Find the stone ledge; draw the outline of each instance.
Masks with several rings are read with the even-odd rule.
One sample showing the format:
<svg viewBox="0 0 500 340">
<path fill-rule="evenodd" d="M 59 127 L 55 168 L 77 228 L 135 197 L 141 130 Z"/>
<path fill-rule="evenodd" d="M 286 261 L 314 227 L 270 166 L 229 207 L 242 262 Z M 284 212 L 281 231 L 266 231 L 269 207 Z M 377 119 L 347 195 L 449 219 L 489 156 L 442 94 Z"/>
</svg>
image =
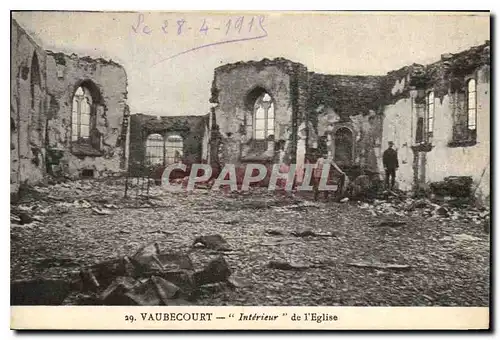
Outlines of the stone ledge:
<svg viewBox="0 0 500 340">
<path fill-rule="evenodd" d="M 457 141 L 452 141 L 448 143 L 448 147 L 466 147 L 473 146 L 477 144 L 477 141 L 475 140 L 455 140 Z"/>
<path fill-rule="evenodd" d="M 71 151 L 73 155 L 78 156 L 89 156 L 98 157 L 103 156 L 103 152 L 92 147 L 92 146 L 88 144 L 78 143 L 73 143 L 72 146 Z"/>
<path fill-rule="evenodd" d="M 422 152 L 428 152 L 432 150 L 433 146 L 431 143 L 425 142 L 426 143 L 422 143 L 411 146 L 411 147 L 413 151 Z"/>
</svg>

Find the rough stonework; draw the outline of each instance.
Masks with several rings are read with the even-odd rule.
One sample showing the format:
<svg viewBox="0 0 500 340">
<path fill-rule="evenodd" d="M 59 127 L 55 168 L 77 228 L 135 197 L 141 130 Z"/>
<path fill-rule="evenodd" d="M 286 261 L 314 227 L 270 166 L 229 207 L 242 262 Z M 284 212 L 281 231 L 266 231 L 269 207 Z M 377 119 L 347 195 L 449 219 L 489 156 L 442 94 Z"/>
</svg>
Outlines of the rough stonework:
<svg viewBox="0 0 500 340">
<path fill-rule="evenodd" d="M 52 171 L 60 171 L 72 177 L 79 177 L 84 169 L 94 171 L 94 176 L 117 173 L 122 170 L 121 165 L 125 156 L 124 152 L 125 140 L 121 140 L 122 128 L 128 113 L 128 108 L 126 103 L 127 95 L 127 77 L 124 68 L 116 63 L 99 59 L 95 60 L 88 57 L 79 58 L 75 55 L 68 56 L 61 53 L 48 52 L 47 63 L 47 72 L 48 90 L 50 94 L 50 103 L 47 120 L 47 147 L 49 152 L 53 153 L 62 152 L 62 156 L 57 163 L 52 163 Z M 71 122 L 72 99 L 75 92 L 79 86 L 84 86 L 90 89 L 93 101 L 91 120 L 93 115 L 96 116 L 90 131 L 92 141 L 91 145 L 78 143 L 71 140 Z"/>
<path fill-rule="evenodd" d="M 315 143 L 325 143 L 330 157 L 346 169 L 359 166 L 376 173 L 380 171 L 376 160 L 380 152 L 380 144 L 382 132 L 381 126 L 382 120 L 380 113 L 386 96 L 382 86 L 385 77 L 379 76 L 351 76 L 327 75 L 311 73 L 310 77 L 308 108 L 309 120 L 314 128 L 309 133 L 309 141 Z"/>
<path fill-rule="evenodd" d="M 380 76 L 327 75 L 308 72 L 305 66 L 282 58 L 228 64 L 217 68 L 214 77 L 211 102 L 215 104 L 211 127 L 217 137 L 211 140 L 213 158 L 219 149 L 213 145 L 221 143 L 220 163 L 243 163 L 247 161 L 296 163 L 301 166 L 315 149 L 320 150 L 354 176 L 363 170 L 375 174 L 383 174 L 382 155 L 389 141 L 394 141 L 399 155 L 398 185 L 401 190 L 415 190 L 422 185 L 442 180 L 447 175 L 473 177 L 474 196 L 484 201 L 489 198 L 489 120 L 490 46 L 488 42 L 457 54 L 442 54 L 441 60 L 429 65 L 413 64 Z M 269 93 L 275 106 L 273 134 L 264 139 L 255 138 L 254 104 L 262 93 Z M 477 82 L 477 107 L 476 128 L 471 133 L 467 127 L 467 84 L 471 78 Z M 432 93 L 434 116 L 429 120 L 429 93 Z M 485 164 L 477 170 L 476 164 Z"/>
<path fill-rule="evenodd" d="M 11 189 L 9 234 L 11 329 L 236 329 L 348 329 L 407 329 L 411 319 L 413 329 L 491 329 L 491 224 L 490 153 L 491 12 L 483 11 L 396 13 L 359 12 L 207 11 L 12 11 L 11 16 Z M 400 307 L 379 321 L 368 316 L 349 324 L 340 306 L 384 308 Z M 406 307 L 420 307 L 427 312 L 417 317 Z M 459 309 L 461 318 L 447 318 L 445 314 Z M 127 306 L 138 306 L 129 313 L 120 312 Z M 106 320 L 116 309 L 115 323 Z"/>
<path fill-rule="evenodd" d="M 227 162 L 239 163 L 257 159 L 267 159 L 271 161 L 275 156 L 275 142 L 280 141 L 286 149 L 286 158 L 290 161 L 295 160 L 296 139 L 299 122 L 305 118 L 305 103 L 307 96 L 307 70 L 304 66 L 282 58 L 272 60 L 264 59 L 258 62 L 238 63 L 221 66 L 216 69 L 212 89 L 211 103 L 218 104 L 215 110 L 215 121 L 222 136 L 226 141 L 223 147 L 236 152 L 229 154 L 229 158 L 223 161 Z M 267 140 L 259 140 L 253 137 L 254 111 L 254 102 L 264 93 L 269 94 L 274 104 L 274 131 L 268 136 Z"/>
<path fill-rule="evenodd" d="M 427 66 L 413 65 L 389 74 L 387 84 L 391 92 L 391 99 L 384 108 L 383 147 L 390 140 L 394 141 L 400 157 L 400 168 L 398 174 L 398 182 L 401 189 L 410 190 L 435 182 L 441 181 L 448 176 L 469 176 L 473 178 L 473 195 L 484 204 L 489 204 L 490 184 L 489 180 L 490 156 L 490 44 L 485 43 L 454 55 L 448 54 L 441 56 L 441 60 Z M 476 115 L 475 130 L 467 129 L 467 84 L 472 78 L 476 83 Z M 434 117 L 431 132 L 428 123 L 428 97 L 433 92 Z M 388 85 L 392 80 L 392 88 Z"/>
<path fill-rule="evenodd" d="M 46 74 L 46 52 L 13 20 L 11 27 L 11 104 L 10 108 L 11 112 L 11 193 L 17 192 L 21 184 L 32 184 L 42 180 L 45 170 L 45 151 L 44 147 L 46 118 L 47 95 Z"/>
<path fill-rule="evenodd" d="M 31 39 L 15 20 L 12 20 L 11 117 L 11 193 L 17 193 L 20 184 L 34 184 L 43 180 L 47 175 L 77 178 L 82 176 L 93 177 L 117 174 L 123 171 L 126 165 L 126 136 L 129 113 L 127 103 L 127 76 L 123 67 L 112 61 L 67 55 L 44 50 Z M 72 138 L 73 110 L 73 97 L 79 87 L 87 89 L 90 93 L 88 138 L 76 140 Z"/>
</svg>

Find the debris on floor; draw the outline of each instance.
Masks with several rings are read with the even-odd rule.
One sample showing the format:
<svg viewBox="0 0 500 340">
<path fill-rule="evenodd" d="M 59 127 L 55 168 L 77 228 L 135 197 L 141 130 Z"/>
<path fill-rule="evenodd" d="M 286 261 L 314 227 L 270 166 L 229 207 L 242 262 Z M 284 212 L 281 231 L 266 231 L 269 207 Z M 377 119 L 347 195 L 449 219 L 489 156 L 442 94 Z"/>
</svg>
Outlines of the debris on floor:
<svg viewBox="0 0 500 340">
<path fill-rule="evenodd" d="M 161 186 L 152 186 L 149 197 L 124 197 L 123 184 L 120 179 L 67 181 L 46 187 L 36 187 L 32 197 L 23 197 L 11 207 L 11 269 L 13 300 L 17 304 L 90 305 L 114 304 L 225 305 L 367 305 L 436 305 L 487 306 L 489 299 L 489 239 L 490 209 L 468 204 L 466 198 L 415 197 L 400 192 L 360 199 L 349 197 L 349 203 L 338 203 L 333 199 L 317 202 L 293 193 L 282 195 L 255 188 L 244 194 L 226 194 L 196 189 L 192 193 L 164 191 Z M 21 214 L 26 214 L 34 221 L 21 225 Z M 44 291 L 35 296 L 28 291 Z M 437 213 L 441 206 L 447 213 Z M 454 294 L 442 294 L 449 289 Z"/>
<path fill-rule="evenodd" d="M 227 242 L 221 235 L 216 234 L 212 235 L 200 236 L 195 239 L 193 243 L 193 247 L 199 246 L 206 247 L 206 248 L 221 251 L 228 251 L 232 250 L 228 243 Z"/>
<path fill-rule="evenodd" d="M 34 304 L 61 305 L 67 298 L 72 299 L 72 304 L 86 304 L 90 301 L 96 304 L 111 305 L 140 305 L 144 306 L 163 305 L 180 305 L 193 304 L 202 286 L 226 281 L 233 288 L 243 286 L 240 279 L 236 278 L 229 280 L 232 272 L 224 258 L 220 256 L 212 260 L 204 266 L 202 270 L 195 271 L 189 255 L 180 253 L 165 253 L 160 251 L 158 244 L 154 243 L 140 248 L 133 256 L 103 261 L 81 269 L 77 275 L 71 275 L 67 278 L 58 280 L 46 279 L 15 281 L 11 284 L 11 305 L 18 305 Z M 44 265 L 60 265 L 60 262 L 68 263 L 69 259 L 56 259 L 52 261 L 45 261 Z"/>
<path fill-rule="evenodd" d="M 287 262 L 279 261 L 271 261 L 268 263 L 268 267 L 272 269 L 287 270 L 304 270 L 310 268 L 310 266 L 305 264 Z"/>
<path fill-rule="evenodd" d="M 364 262 L 349 262 L 351 263 L 346 263 L 350 266 L 365 268 L 385 269 L 400 270 L 408 270 L 412 267 L 408 265 L 396 264 L 386 264 L 382 263 Z"/>
</svg>

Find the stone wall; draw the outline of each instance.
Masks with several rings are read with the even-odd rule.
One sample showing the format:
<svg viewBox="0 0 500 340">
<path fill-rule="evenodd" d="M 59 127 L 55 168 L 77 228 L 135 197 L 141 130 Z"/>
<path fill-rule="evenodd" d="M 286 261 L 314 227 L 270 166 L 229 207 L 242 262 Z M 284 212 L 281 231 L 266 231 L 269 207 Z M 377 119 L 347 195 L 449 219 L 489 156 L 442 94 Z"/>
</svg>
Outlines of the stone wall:
<svg viewBox="0 0 500 340">
<path fill-rule="evenodd" d="M 421 185 L 444 180 L 446 176 L 471 176 L 473 180 L 473 190 L 479 201 L 489 205 L 490 185 L 490 133 L 490 90 L 489 41 L 485 44 L 475 47 L 455 55 L 443 55 L 440 61 L 427 66 L 413 65 L 389 74 L 387 84 L 392 80 L 392 85 L 387 88 L 390 95 L 390 99 L 384 109 L 383 137 L 382 144 L 385 148 L 389 140 L 394 141 L 400 158 L 400 168 L 397 176 L 400 189 L 409 190 Z M 459 130 L 467 120 L 467 82 L 470 78 L 477 81 L 477 121 L 476 138 L 464 138 Z M 434 121 L 432 134 L 425 138 L 426 98 L 430 92 L 434 92 Z"/>
<path fill-rule="evenodd" d="M 126 168 L 125 153 L 128 117 L 127 94 L 127 76 L 123 67 L 114 62 L 101 59 L 81 58 L 74 54 L 68 55 L 46 51 L 34 41 L 13 19 L 11 26 L 11 193 L 17 193 L 21 184 L 35 184 L 44 180 L 47 174 L 75 178 L 81 176 L 83 172 L 96 176 L 119 173 Z M 75 92 L 80 85 L 88 88 L 92 95 L 92 104 L 90 136 L 90 143 L 75 143 L 71 141 L 72 117 L 72 103 Z"/>
<path fill-rule="evenodd" d="M 41 180 L 45 172 L 45 153 L 44 146 L 47 97 L 46 70 L 46 52 L 12 19 L 11 26 L 11 104 L 10 108 L 11 126 L 11 193 L 17 192 L 21 184 L 33 184 Z"/>
<path fill-rule="evenodd" d="M 384 77 L 375 76 L 328 75 L 313 73 L 309 74 L 309 96 L 307 104 L 308 119 L 311 125 L 309 132 L 309 148 L 314 148 L 317 144 L 326 143 L 328 155 L 342 167 L 346 169 L 353 167 L 361 167 L 372 172 L 379 172 L 380 168 L 377 160 L 380 156 L 380 147 L 382 132 L 382 117 L 380 113 L 386 96 L 383 90 Z M 342 143 L 337 139 L 341 132 L 348 132 L 352 137 L 352 143 Z M 345 148 L 345 144 L 351 145 Z"/>
<path fill-rule="evenodd" d="M 141 114 L 134 114 L 130 116 L 130 133 L 129 156 L 129 170 L 132 175 L 139 174 L 146 157 L 146 141 L 149 135 L 158 133 L 166 139 L 168 134 L 179 134 L 183 139 L 183 157 L 182 162 L 185 164 L 201 163 L 206 162 L 207 142 L 208 115 L 202 116 L 156 116 Z"/>
<path fill-rule="evenodd" d="M 115 62 L 86 57 L 80 58 L 76 54 L 68 55 L 47 51 L 47 79 L 50 102 L 47 115 L 47 150 L 52 157 L 49 172 L 60 172 L 71 177 L 77 177 L 81 175 L 83 170 L 93 171 L 95 176 L 99 176 L 118 173 L 124 170 L 125 148 L 124 131 L 126 131 L 126 120 L 128 115 L 127 96 L 127 76 L 124 68 Z M 92 107 L 90 136 L 91 144 L 71 141 L 72 104 L 75 92 L 81 85 L 90 90 L 92 97 Z"/>
<path fill-rule="evenodd" d="M 447 176 L 473 176 L 475 195 L 483 201 L 489 197 L 489 140 L 490 108 L 489 99 L 490 67 L 489 41 L 457 54 L 445 54 L 438 62 L 428 65 L 413 64 L 391 72 L 384 76 L 327 75 L 308 72 L 306 66 L 283 59 L 243 62 L 222 66 L 215 70 L 211 102 L 218 105 L 214 108 L 214 125 L 228 155 L 224 161 L 236 163 L 265 154 L 266 148 L 252 150 L 251 131 L 252 107 L 248 100 L 255 89 L 261 89 L 271 94 L 276 104 L 276 119 L 275 140 L 287 140 L 287 161 L 302 164 L 314 149 L 320 148 L 345 169 L 360 168 L 383 175 L 382 154 L 387 147 L 388 141 L 394 141 L 399 157 L 398 185 L 400 189 L 409 190 L 430 182 L 440 181 Z M 467 121 L 466 81 L 472 78 L 477 79 L 477 138 L 473 141 L 464 139 L 464 125 Z M 434 120 L 432 134 L 426 133 L 427 97 L 431 91 L 434 95 Z M 212 154 L 217 151 L 211 147 Z"/>
<path fill-rule="evenodd" d="M 275 157 L 274 146 L 276 141 L 282 141 L 286 154 L 285 158 L 287 162 L 294 162 L 296 157 L 296 146 L 298 123 L 305 118 L 305 106 L 307 95 L 307 69 L 302 65 L 280 58 L 272 60 L 266 59 L 255 61 L 225 65 L 215 69 L 211 102 L 216 104 L 214 124 L 218 126 L 220 137 L 224 142 L 220 154 L 225 155 L 222 161 L 236 164 L 254 159 L 267 160 L 272 162 Z M 254 141 L 252 128 L 253 116 L 253 105 L 258 96 L 265 91 L 272 97 L 275 110 L 274 139 L 262 142 Z"/>
</svg>

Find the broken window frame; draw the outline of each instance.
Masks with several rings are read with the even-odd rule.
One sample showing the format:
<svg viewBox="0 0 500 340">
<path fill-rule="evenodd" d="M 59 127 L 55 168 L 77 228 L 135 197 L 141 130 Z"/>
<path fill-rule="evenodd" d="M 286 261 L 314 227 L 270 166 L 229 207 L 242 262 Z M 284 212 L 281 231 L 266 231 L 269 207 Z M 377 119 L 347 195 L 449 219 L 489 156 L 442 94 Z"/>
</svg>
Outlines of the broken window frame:
<svg viewBox="0 0 500 340">
<path fill-rule="evenodd" d="M 145 148 L 145 161 L 146 165 L 151 166 L 166 165 L 164 164 L 165 158 L 164 152 L 165 146 L 165 138 L 161 134 L 157 133 L 151 133 L 146 137 Z"/>
<path fill-rule="evenodd" d="M 93 99 L 90 91 L 87 87 L 83 86 L 79 86 L 75 92 L 72 99 L 72 107 L 71 130 L 71 141 L 76 143 L 91 144 L 91 136 L 92 122 L 94 114 L 94 110 Z M 82 116 L 88 116 L 88 124 L 82 123 Z M 87 133 L 82 133 L 82 126 L 87 126 Z M 82 112 L 86 101 L 88 112 Z M 76 111 L 74 110 L 76 105 Z M 76 117 L 76 123 L 74 122 Z"/>
<path fill-rule="evenodd" d="M 269 137 L 275 135 L 275 106 L 274 101 L 271 95 L 267 92 L 263 92 L 255 101 L 253 111 L 253 138 L 256 140 L 268 140 Z M 264 121 L 264 129 L 257 128 L 257 121 Z M 261 108 L 263 111 L 263 117 L 257 117 L 257 113 Z M 269 103 L 269 106 L 266 108 L 262 103 Z M 269 96 L 269 100 L 264 100 L 265 96 Z M 263 133 L 263 135 L 258 135 L 259 131 Z"/>
<path fill-rule="evenodd" d="M 168 133 L 165 139 L 165 160 L 164 162 L 166 165 L 178 163 L 183 161 L 184 151 L 184 140 L 182 136 L 178 133 Z"/>
</svg>

